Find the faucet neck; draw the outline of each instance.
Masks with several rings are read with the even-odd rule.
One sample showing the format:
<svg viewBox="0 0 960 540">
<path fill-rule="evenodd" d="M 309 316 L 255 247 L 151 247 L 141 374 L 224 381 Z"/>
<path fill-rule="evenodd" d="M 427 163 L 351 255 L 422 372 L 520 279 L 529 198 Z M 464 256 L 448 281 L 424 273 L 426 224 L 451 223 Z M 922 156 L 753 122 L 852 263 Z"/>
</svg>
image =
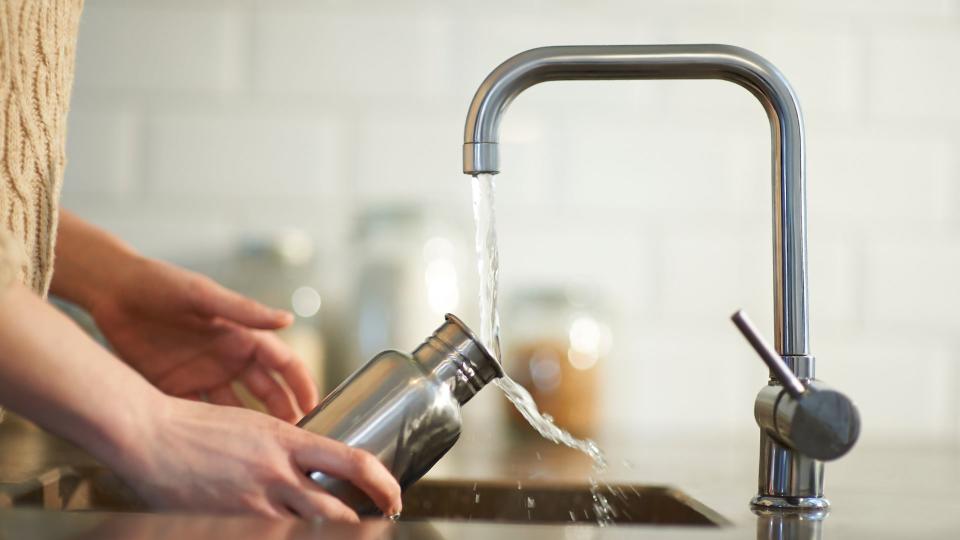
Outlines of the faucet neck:
<svg viewBox="0 0 960 540">
<path fill-rule="evenodd" d="M 804 138 L 801 114 L 797 97 L 784 77 L 770 62 L 749 50 L 725 45 L 631 45 L 627 46 L 564 46 L 533 49 L 514 56 L 495 69 L 481 84 L 471 104 L 466 121 L 463 152 L 464 174 L 499 173 L 498 141 L 500 121 L 508 106 L 523 90 L 541 82 L 563 80 L 718 79 L 733 82 L 745 88 L 758 98 L 767 113 L 771 126 L 772 156 L 775 331 L 775 346 L 780 355 L 787 356 L 809 356 L 804 160 Z"/>
</svg>

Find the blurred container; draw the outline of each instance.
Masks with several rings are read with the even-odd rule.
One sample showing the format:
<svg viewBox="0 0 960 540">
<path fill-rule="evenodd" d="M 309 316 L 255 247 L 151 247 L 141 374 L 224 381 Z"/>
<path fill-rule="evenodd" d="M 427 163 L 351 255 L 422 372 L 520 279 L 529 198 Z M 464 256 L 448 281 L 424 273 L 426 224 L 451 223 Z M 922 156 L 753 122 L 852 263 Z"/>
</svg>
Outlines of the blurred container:
<svg viewBox="0 0 960 540">
<path fill-rule="evenodd" d="M 504 319 L 505 336 L 504 369 L 516 381 L 528 389 L 541 411 L 553 417 L 557 425 L 579 438 L 592 437 L 598 432 L 600 409 L 600 372 L 610 348 L 610 333 L 608 324 L 598 302 L 587 302 L 587 295 L 573 293 L 563 288 L 556 287 L 522 291 L 513 295 L 514 299 L 507 307 Z M 516 410 L 507 403 L 505 409 L 517 434 L 530 435 L 534 433 Z"/>
<path fill-rule="evenodd" d="M 354 314 L 355 326 L 354 350 L 348 355 L 352 361 L 339 366 L 342 378 L 359 367 L 360 363 L 386 348 L 413 349 L 433 327 L 438 319 L 450 312 L 472 312 L 472 299 L 464 298 L 464 277 L 473 269 L 470 249 L 472 244 L 452 222 L 414 205 L 399 205 L 370 209 L 360 216 L 354 238 L 355 254 Z"/>
<path fill-rule="evenodd" d="M 241 241 L 233 254 L 217 264 L 209 273 L 224 285 L 269 306 L 289 310 L 295 315 L 294 322 L 288 327 L 278 332 L 278 336 L 290 347 L 306 365 L 318 387 L 324 389 L 325 377 L 326 348 L 320 328 L 321 324 L 322 288 L 316 262 L 316 251 L 313 239 L 305 232 L 295 229 L 290 229 L 265 238 L 249 238 Z"/>
</svg>

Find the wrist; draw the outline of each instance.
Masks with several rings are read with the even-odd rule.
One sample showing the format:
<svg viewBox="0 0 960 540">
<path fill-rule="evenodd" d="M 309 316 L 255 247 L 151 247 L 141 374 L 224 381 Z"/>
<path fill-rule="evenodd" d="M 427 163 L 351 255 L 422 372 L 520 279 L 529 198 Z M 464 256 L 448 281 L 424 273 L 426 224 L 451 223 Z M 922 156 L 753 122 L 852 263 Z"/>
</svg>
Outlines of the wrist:
<svg viewBox="0 0 960 540">
<path fill-rule="evenodd" d="M 60 312 L 22 285 L 14 284 L 9 287 L 0 303 L 0 395 L 4 404 L 54 433 L 84 448 L 101 461 L 119 470 L 136 471 L 126 464 L 149 463 L 156 444 L 151 443 L 162 433 L 167 400 L 164 395 L 131 368 L 125 365 L 92 340 Z"/>
<path fill-rule="evenodd" d="M 172 399 L 144 381 L 144 387 L 141 391 L 128 393 L 136 397 L 124 406 L 113 407 L 109 414 L 98 416 L 92 429 L 88 430 L 88 440 L 80 442 L 86 448 L 99 460 L 113 469 L 124 477 L 133 477 L 151 461 L 150 454 L 155 446 L 156 434 L 168 415 Z"/>
<path fill-rule="evenodd" d="M 62 212 L 58 229 L 55 270 L 50 291 L 93 312 L 98 305 L 117 299 L 120 293 L 118 289 L 133 279 L 129 275 L 142 265 L 145 260 L 135 250 L 118 238 L 66 212 Z"/>
<path fill-rule="evenodd" d="M 132 290 L 144 286 L 143 276 L 147 274 L 147 268 L 152 261 L 132 251 L 119 251 L 107 257 L 103 266 L 96 270 L 91 269 L 87 279 L 82 281 L 76 290 L 76 298 L 71 300 L 86 309 L 95 319 L 99 319 L 101 313 L 112 309 L 122 303 L 125 297 Z"/>
</svg>

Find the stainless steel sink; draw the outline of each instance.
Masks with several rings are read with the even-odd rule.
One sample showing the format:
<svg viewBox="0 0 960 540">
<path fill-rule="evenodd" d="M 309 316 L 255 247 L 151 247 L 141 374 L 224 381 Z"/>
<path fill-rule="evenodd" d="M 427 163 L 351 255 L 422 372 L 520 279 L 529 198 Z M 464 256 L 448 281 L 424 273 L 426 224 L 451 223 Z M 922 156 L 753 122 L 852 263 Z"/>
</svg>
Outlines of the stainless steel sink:
<svg viewBox="0 0 960 540">
<path fill-rule="evenodd" d="M 590 488 L 588 484 L 534 482 L 520 483 L 462 480 L 422 480 L 409 488 L 404 495 L 403 521 L 441 520 L 554 524 L 597 524 L 598 518 Z M 28 482 L 13 484 L 0 484 L 0 507 L 37 507 L 54 510 L 77 511 L 140 512 L 149 510 L 132 491 L 107 470 L 97 467 L 65 467 L 51 470 Z M 597 492 L 608 500 L 610 522 L 617 524 L 720 526 L 729 522 L 701 503 L 671 487 L 636 485 L 602 485 Z"/>
<path fill-rule="evenodd" d="M 458 480 L 443 481 L 423 480 L 408 488 L 403 497 L 404 505 L 402 520 L 475 520 L 499 522 L 554 524 L 598 524 L 598 516 L 590 486 L 586 484 L 522 483 Z M 602 485 L 597 492 L 609 502 L 611 521 L 616 524 L 719 526 L 728 523 L 721 516 L 694 499 L 673 488 L 660 486 L 630 485 Z"/>
</svg>

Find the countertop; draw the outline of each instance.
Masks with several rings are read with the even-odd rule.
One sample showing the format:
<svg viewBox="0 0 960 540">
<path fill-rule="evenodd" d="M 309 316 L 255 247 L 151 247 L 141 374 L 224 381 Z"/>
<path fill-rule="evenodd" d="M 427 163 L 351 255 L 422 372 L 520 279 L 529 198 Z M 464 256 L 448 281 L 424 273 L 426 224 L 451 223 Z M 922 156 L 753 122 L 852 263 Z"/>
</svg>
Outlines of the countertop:
<svg viewBox="0 0 960 540">
<path fill-rule="evenodd" d="M 489 538 L 499 534 L 503 537 L 585 539 L 646 538 L 808 538 L 812 539 L 949 538 L 960 536 L 960 450 L 952 448 L 886 448 L 861 445 L 842 460 L 827 465 L 826 492 L 834 506 L 822 520 L 800 520 L 792 516 L 754 516 L 747 503 L 756 490 L 757 443 L 740 437 L 730 441 L 640 441 L 607 443 L 606 449 L 611 467 L 601 478 L 609 482 L 669 485 L 680 489 L 729 519 L 730 526 L 715 528 L 689 527 L 550 525 L 527 525 L 442 521 L 411 523 L 369 520 L 359 525 L 289 521 L 274 522 L 257 518 L 178 514 L 90 512 L 62 512 L 20 508 L 0 510 L 0 539 L 25 537 L 42 539 L 139 538 L 187 540 L 206 537 L 275 539 L 326 538 Z M 590 473 L 590 462 L 572 450 L 541 443 L 491 445 L 479 435 L 467 435 L 430 475 L 434 478 L 498 479 L 522 482 L 527 479 L 562 479 L 583 481 Z M 24 421 L 9 416 L 0 426 L 0 485 L 13 486 L 34 481 L 38 475 L 62 466 L 95 467 L 95 461 L 82 451 Z"/>
</svg>

